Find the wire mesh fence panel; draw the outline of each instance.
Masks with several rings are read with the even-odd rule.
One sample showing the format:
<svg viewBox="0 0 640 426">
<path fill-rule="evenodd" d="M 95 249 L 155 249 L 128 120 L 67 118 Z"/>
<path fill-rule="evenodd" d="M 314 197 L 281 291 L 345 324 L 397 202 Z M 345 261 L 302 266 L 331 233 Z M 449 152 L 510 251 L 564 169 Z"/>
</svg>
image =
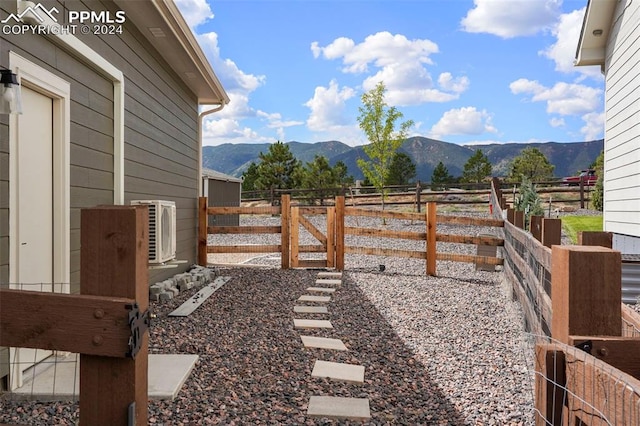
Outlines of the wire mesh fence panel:
<svg viewBox="0 0 640 426">
<path fill-rule="evenodd" d="M 543 424 L 554 425 L 564 424 L 575 425 L 640 425 L 640 381 L 632 376 L 612 366 L 582 350 L 545 337 L 531 335 L 530 340 L 535 343 L 536 420 L 537 425 Z"/>
<path fill-rule="evenodd" d="M 0 360 L 5 364 L 0 370 L 2 374 L 2 387 L 6 392 L 2 398 L 17 400 L 56 401 L 76 400 L 79 398 L 79 355 L 72 353 L 45 349 L 16 347 L 3 348 L 7 355 Z M 69 293 L 70 287 L 69 283 L 3 283 L 0 288 L 28 292 L 51 293 Z M 30 315 L 25 310 L 24 315 Z"/>
</svg>

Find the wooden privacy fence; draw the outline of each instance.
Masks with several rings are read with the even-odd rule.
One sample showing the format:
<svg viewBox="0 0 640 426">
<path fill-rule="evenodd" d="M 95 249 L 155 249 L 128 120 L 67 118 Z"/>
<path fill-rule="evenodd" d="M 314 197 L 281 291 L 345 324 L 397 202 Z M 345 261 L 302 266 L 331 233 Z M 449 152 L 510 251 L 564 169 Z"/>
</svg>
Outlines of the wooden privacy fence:
<svg viewBox="0 0 640 426">
<path fill-rule="evenodd" d="M 494 180 L 491 200 L 494 217 L 508 216 L 504 226 L 505 242 L 505 275 L 511 281 L 514 296 L 522 306 L 526 325 L 538 342 L 535 348 L 536 425 L 640 425 L 640 360 L 640 316 L 621 303 L 621 256 L 619 252 L 600 246 L 560 246 L 559 223 L 551 222 L 545 228 L 545 218 L 531 220 L 531 233 L 521 229 L 523 221 L 519 213 L 507 209 L 498 183 Z M 606 238 L 591 235 L 587 240 L 602 243 Z"/>
<path fill-rule="evenodd" d="M 104 425 L 147 425 L 148 355 L 148 214 L 146 206 L 108 206 L 81 210 L 81 274 L 80 295 L 0 289 L 0 346 L 54 350 L 80 353 L 80 424 L 89 426 Z"/>
<path fill-rule="evenodd" d="M 311 207 L 291 206 L 289 195 L 282 195 L 280 206 L 268 207 L 207 207 L 207 199 L 203 196 L 199 202 L 199 264 L 207 265 L 207 253 L 268 253 L 281 252 L 281 268 L 298 267 L 334 267 L 339 270 L 344 270 L 345 255 L 352 254 L 405 257 L 425 260 L 427 275 L 436 275 L 436 260 L 464 262 L 486 265 L 503 265 L 503 259 L 496 257 L 437 252 L 436 242 L 493 246 L 503 246 L 502 238 L 486 236 L 437 234 L 437 223 L 467 226 L 502 227 L 504 223 L 503 219 L 458 217 L 436 214 L 436 203 L 427 203 L 424 213 L 385 211 L 345 206 L 345 196 L 336 196 L 334 206 L 322 207 Z M 281 219 L 279 226 L 207 226 L 207 216 L 225 214 L 262 215 L 280 215 Z M 281 243 L 276 245 L 208 245 L 208 234 L 253 234 L 257 233 L 273 233 L 281 235 Z M 417 232 L 348 226 L 349 219 L 357 216 L 387 219 L 397 219 L 424 222 L 424 232 Z M 423 250 L 407 250 L 346 244 L 345 235 L 400 239 L 426 242 Z M 300 245 L 300 227 L 304 228 L 317 240 L 318 244 Z M 326 229 L 325 233 L 312 223 L 308 216 L 326 215 Z M 300 259 L 300 253 L 326 253 L 326 259 L 313 260 Z"/>
</svg>

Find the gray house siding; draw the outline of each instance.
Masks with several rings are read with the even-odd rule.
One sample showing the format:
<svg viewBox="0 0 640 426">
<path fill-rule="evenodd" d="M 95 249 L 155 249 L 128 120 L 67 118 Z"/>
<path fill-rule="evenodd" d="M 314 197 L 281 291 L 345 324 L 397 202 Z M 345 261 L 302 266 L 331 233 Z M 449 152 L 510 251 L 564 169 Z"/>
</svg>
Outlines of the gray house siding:
<svg viewBox="0 0 640 426">
<path fill-rule="evenodd" d="M 195 262 L 196 250 L 196 211 L 198 183 L 198 110 L 197 99 L 146 40 L 131 21 L 126 21 L 122 35 L 75 35 L 124 73 L 125 79 L 125 124 L 124 171 L 125 205 L 135 199 L 158 199 L 175 201 L 177 209 L 177 259 L 187 260 L 188 264 L 179 268 L 150 273 L 150 281 L 154 282 L 186 269 L 187 265 Z M 70 228 L 71 238 L 70 255 L 72 292 L 79 291 L 80 263 L 80 208 L 113 203 L 113 84 L 47 39 L 40 36 L 8 36 L 0 35 L 0 64 L 8 67 L 8 52 L 13 51 L 59 76 L 71 84 L 70 172 Z M 9 147 L 8 142 L 8 118 L 0 117 L 0 230 L 0 282 L 7 282 L 9 277 L 8 180 Z M 112 3 L 91 1 L 89 9 L 84 2 L 65 2 L 66 7 L 75 10 L 119 10 Z M 2 17 L 11 12 L 3 9 L 6 3 L 1 3 Z"/>
<path fill-rule="evenodd" d="M 617 3 L 613 19 L 613 24 L 606 48 L 606 109 L 604 187 L 604 230 L 620 234 L 614 247 L 626 253 L 638 253 L 638 241 L 640 237 L 640 170 L 637 165 L 640 160 L 640 129 L 638 95 L 640 88 L 640 80 L 638 76 L 638 63 L 640 59 L 640 47 L 637 42 L 640 35 L 640 7 L 637 3 L 626 0 Z"/>
</svg>

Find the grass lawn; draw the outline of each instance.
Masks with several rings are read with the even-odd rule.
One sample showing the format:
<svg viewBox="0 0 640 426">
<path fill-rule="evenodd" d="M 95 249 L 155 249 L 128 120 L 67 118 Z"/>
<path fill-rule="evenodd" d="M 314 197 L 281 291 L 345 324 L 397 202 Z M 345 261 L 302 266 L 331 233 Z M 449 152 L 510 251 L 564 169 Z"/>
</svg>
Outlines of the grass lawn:
<svg viewBox="0 0 640 426">
<path fill-rule="evenodd" d="M 603 227 L 602 216 L 566 216 L 562 218 L 562 226 L 564 231 L 575 245 L 577 242 L 577 236 L 579 231 L 602 231 Z"/>
</svg>

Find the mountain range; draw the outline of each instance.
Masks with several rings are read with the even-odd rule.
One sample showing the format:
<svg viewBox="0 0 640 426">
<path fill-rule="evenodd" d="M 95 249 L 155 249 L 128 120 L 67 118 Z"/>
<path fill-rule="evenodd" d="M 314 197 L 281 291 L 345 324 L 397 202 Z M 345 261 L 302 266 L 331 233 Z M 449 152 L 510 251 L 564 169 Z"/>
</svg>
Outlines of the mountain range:
<svg viewBox="0 0 640 426">
<path fill-rule="evenodd" d="M 404 142 L 399 151 L 407 154 L 416 165 L 417 179 L 426 182 L 430 181 L 434 169 L 441 160 L 453 177 L 461 176 L 466 162 L 478 149 L 484 153 L 492 164 L 494 177 L 508 175 L 509 166 L 515 157 L 519 155 L 524 148 L 531 147 L 538 148 L 555 167 L 554 176 L 559 177 L 574 175 L 579 171 L 588 167 L 592 164 L 603 149 L 603 140 L 561 143 L 557 142 L 494 144 L 467 146 L 421 137 L 411 137 Z M 270 144 L 224 144 L 216 146 L 204 146 L 203 151 L 203 167 L 215 170 L 239 178 L 251 162 L 259 162 L 259 153 L 268 151 Z M 332 165 L 339 161 L 346 163 L 349 173 L 356 179 L 362 179 L 363 175 L 356 162 L 358 158 L 368 158 L 361 146 L 352 147 L 338 141 L 307 143 L 293 141 L 286 143 L 294 156 L 303 163 L 312 161 L 315 155 L 321 155 L 327 157 Z"/>
</svg>

